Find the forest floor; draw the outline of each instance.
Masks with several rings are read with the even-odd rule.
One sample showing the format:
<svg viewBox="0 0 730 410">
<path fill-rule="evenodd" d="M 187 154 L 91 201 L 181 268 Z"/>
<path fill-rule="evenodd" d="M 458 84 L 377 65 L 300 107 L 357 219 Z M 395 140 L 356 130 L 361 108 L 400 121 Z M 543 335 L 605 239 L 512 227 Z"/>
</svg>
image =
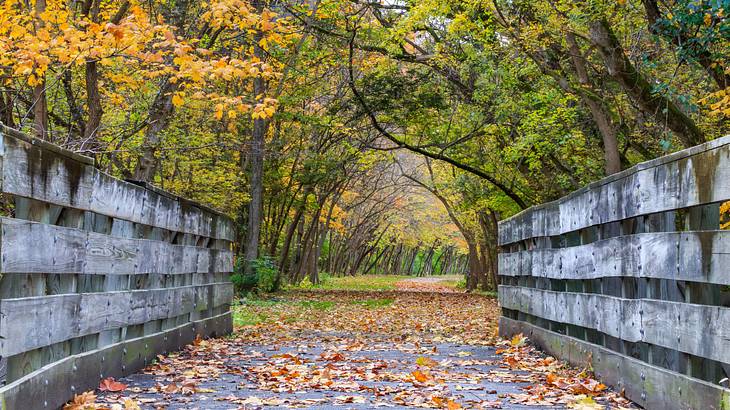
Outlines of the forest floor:
<svg viewBox="0 0 730 410">
<path fill-rule="evenodd" d="M 400 280 L 393 284 L 394 290 L 368 291 L 325 290 L 291 291 L 262 298 L 241 300 L 234 308 L 236 328 L 231 337 L 197 341 L 182 352 L 163 357 L 142 372 L 116 382 L 104 381 L 98 391 L 81 394 L 69 408 L 82 408 L 81 403 L 96 403 L 99 408 L 139 409 L 185 409 L 324 408 L 351 409 L 424 407 L 429 408 L 501 408 L 506 409 L 551 408 L 601 409 L 608 408 L 634 408 L 627 400 L 592 378 L 587 370 L 572 368 L 535 350 L 523 336 L 504 341 L 497 337 L 498 306 L 495 299 L 482 295 L 457 292 L 449 281 L 420 278 Z"/>
</svg>

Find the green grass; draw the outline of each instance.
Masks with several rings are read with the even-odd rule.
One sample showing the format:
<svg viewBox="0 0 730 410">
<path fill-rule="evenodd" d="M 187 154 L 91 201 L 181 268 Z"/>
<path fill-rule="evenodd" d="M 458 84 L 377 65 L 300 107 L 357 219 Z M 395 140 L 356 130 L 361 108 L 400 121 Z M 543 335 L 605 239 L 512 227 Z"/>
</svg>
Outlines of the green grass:
<svg viewBox="0 0 730 410">
<path fill-rule="evenodd" d="M 474 290 L 476 291 L 472 291 L 472 293 L 496 299 L 498 296 L 497 292 L 493 291 L 488 291 L 478 290 Z"/>
<path fill-rule="evenodd" d="M 313 285 L 308 282 L 303 282 L 302 284 L 289 287 L 292 289 L 311 289 L 334 290 L 348 290 L 371 291 L 379 291 L 396 290 L 395 283 L 413 277 L 411 276 L 387 275 L 363 275 L 340 277 L 334 277 L 322 275 L 322 280 L 319 284 Z"/>
<path fill-rule="evenodd" d="M 256 325 L 260 323 L 264 323 L 268 321 L 269 316 L 263 313 L 254 312 L 249 309 L 238 307 L 233 312 L 233 320 L 234 326 L 241 326 Z"/>
<path fill-rule="evenodd" d="M 332 309 L 335 305 L 335 302 L 329 301 L 307 300 L 309 301 L 299 301 L 299 305 L 305 308 L 309 308 L 319 310 L 323 310 L 323 311 Z"/>
<path fill-rule="evenodd" d="M 255 325 L 260 323 L 264 323 L 273 319 L 270 314 L 270 310 L 274 309 L 279 305 L 287 303 L 286 301 L 275 299 L 244 298 L 246 299 L 240 299 L 232 306 L 233 316 L 233 321 L 235 326 Z"/>
<path fill-rule="evenodd" d="M 262 298 L 252 297 L 239 299 L 232 307 L 234 326 L 248 326 L 283 321 L 289 323 L 305 319 L 313 315 L 315 311 L 328 311 L 333 310 L 339 306 L 360 306 L 365 309 L 375 309 L 384 308 L 391 305 L 395 300 L 388 298 L 380 298 L 336 301 L 311 299 L 307 300 L 298 300 L 294 298 L 288 299 L 285 293 L 273 298 Z"/>
<path fill-rule="evenodd" d="M 375 309 L 390 306 L 395 300 L 386 298 L 387 299 L 373 299 L 357 300 L 349 302 L 355 305 L 360 305 L 365 307 L 369 309 Z"/>
</svg>

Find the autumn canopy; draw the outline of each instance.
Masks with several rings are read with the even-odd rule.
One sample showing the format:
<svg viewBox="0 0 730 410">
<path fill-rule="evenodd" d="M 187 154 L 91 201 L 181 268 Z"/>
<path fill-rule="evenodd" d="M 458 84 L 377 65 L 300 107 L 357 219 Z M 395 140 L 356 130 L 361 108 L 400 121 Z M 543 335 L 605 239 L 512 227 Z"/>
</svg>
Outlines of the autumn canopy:
<svg viewBox="0 0 730 410">
<path fill-rule="evenodd" d="M 237 220 L 237 285 L 242 289 L 321 281 L 320 277 L 367 273 L 418 274 L 465 274 L 468 288 L 494 289 L 496 282 L 496 223 L 528 206 L 555 199 L 592 181 L 640 162 L 727 134 L 730 114 L 730 27 L 726 2 L 712 0 L 526 1 L 372 1 L 350 0 L 275 1 L 5 0 L 0 8 L 0 122 L 94 158 L 99 168 L 115 176 L 144 181 L 223 210 Z"/>
</svg>

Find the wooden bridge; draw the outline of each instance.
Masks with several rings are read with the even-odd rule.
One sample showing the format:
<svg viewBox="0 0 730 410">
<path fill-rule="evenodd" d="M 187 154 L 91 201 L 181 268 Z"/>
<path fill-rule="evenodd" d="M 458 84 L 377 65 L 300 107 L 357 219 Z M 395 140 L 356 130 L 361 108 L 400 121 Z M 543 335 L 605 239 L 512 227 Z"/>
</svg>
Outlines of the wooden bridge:
<svg viewBox="0 0 730 410">
<path fill-rule="evenodd" d="M 503 312 L 499 330 L 504 337 L 522 332 L 549 353 L 578 365 L 592 368 L 603 381 L 625 391 L 629 398 L 648 409 L 730 409 L 730 390 L 725 389 L 730 371 L 730 231 L 720 229 L 727 212 L 721 214 L 721 205 L 730 199 L 730 137 L 725 137 L 696 147 L 641 164 L 592 184 L 557 201 L 529 209 L 500 223 L 499 296 Z"/>
<path fill-rule="evenodd" d="M 92 160 L 3 127 L 0 131 L 0 180 L 3 196 L 0 223 L 0 375 L 4 385 L 0 390 L 2 409 L 29 408 L 58 408 L 77 393 L 96 387 L 101 379 L 129 374 L 151 362 L 158 354 L 179 349 L 196 338 L 229 333 L 233 327 L 229 307 L 234 293 L 228 276 L 232 269 L 231 243 L 234 239 L 233 222 L 222 214 L 152 187 L 116 179 L 96 169 Z"/>
</svg>

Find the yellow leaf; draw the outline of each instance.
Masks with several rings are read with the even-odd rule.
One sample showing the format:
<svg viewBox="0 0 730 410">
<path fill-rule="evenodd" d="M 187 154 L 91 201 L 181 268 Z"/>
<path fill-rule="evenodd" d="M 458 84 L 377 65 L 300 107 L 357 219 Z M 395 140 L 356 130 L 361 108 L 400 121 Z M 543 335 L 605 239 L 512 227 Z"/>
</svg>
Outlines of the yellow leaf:
<svg viewBox="0 0 730 410">
<path fill-rule="evenodd" d="M 568 404 L 569 408 L 580 410 L 601 410 L 606 407 L 594 401 L 592 397 L 584 395 L 580 395 L 575 397 L 578 399 L 572 403 Z"/>
<path fill-rule="evenodd" d="M 172 102 L 175 107 L 179 107 L 183 105 L 184 101 L 181 95 L 177 93 L 175 94 L 174 94 L 172 98 Z"/>
<path fill-rule="evenodd" d="M 421 356 L 416 359 L 416 364 L 420 366 L 433 367 L 437 365 L 436 361 L 430 358 Z"/>
<path fill-rule="evenodd" d="M 127 410 L 141 410 L 140 406 L 137 403 L 137 402 L 129 398 L 126 398 L 124 402 L 124 409 Z"/>
<path fill-rule="evenodd" d="M 516 335 L 511 339 L 510 343 L 513 347 L 517 347 L 521 346 L 525 344 L 527 339 L 522 333 Z"/>
</svg>

